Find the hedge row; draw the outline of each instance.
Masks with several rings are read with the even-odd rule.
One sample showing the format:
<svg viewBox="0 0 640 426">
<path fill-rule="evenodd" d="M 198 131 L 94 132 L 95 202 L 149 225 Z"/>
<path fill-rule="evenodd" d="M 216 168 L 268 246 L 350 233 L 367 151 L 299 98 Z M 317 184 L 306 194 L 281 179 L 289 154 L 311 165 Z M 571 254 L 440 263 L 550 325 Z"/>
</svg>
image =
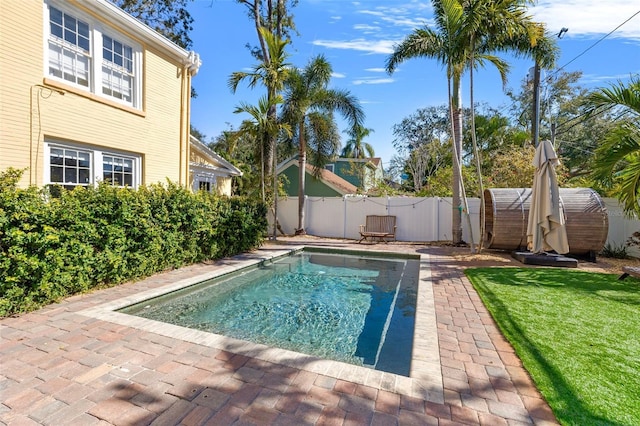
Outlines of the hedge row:
<svg viewBox="0 0 640 426">
<path fill-rule="evenodd" d="M 58 197 L 51 197 L 49 190 L 36 188 L 20 189 L 15 186 L 22 172 L 13 169 L 0 173 L 0 317 L 31 310 L 70 295 L 103 285 L 113 285 L 152 274 L 167 269 L 235 254 L 258 247 L 262 242 L 267 227 L 266 207 L 263 203 L 241 198 L 228 198 L 202 192 L 195 194 L 174 184 L 145 186 L 135 190 L 102 185 L 96 188 L 77 188 L 72 191 L 61 191 Z"/>
</svg>

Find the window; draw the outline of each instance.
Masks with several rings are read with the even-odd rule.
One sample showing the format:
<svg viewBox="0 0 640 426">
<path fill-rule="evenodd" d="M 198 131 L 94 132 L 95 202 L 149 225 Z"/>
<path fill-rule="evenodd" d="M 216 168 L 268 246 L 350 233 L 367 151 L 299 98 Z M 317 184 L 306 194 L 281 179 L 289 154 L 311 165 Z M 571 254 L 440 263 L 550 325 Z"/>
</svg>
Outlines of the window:
<svg viewBox="0 0 640 426">
<path fill-rule="evenodd" d="M 132 48 L 119 42 L 108 36 L 103 35 L 103 60 L 102 73 L 103 77 L 102 86 L 102 93 L 120 99 L 130 103 L 132 99 L 132 93 L 133 89 L 132 84 L 134 80 L 133 69 L 133 52 Z"/>
<path fill-rule="evenodd" d="M 334 173 L 334 164 L 327 164 L 329 165 L 325 165 L 325 169 L 329 170 L 330 172 Z"/>
<path fill-rule="evenodd" d="M 76 186 L 88 186 L 91 182 L 91 152 L 56 147 L 52 147 L 50 151 L 49 163 L 50 165 L 50 183 L 59 184 L 68 189 L 72 189 Z"/>
<path fill-rule="evenodd" d="M 49 74 L 84 87 L 89 87 L 90 51 L 90 40 L 89 25 L 51 6 L 50 11 L 49 63 Z"/>
<path fill-rule="evenodd" d="M 89 17 L 84 17 L 78 12 L 67 11 L 51 3 L 48 7 L 48 75 L 105 97 L 136 107 L 141 105 L 139 93 L 141 92 L 140 73 L 141 51 L 121 36 L 106 33 L 99 22 L 93 20 Z"/>
<path fill-rule="evenodd" d="M 198 170 L 194 172 L 192 190 L 195 191 L 200 191 L 213 192 L 217 191 L 217 176 L 209 171 L 205 170 Z"/>
<path fill-rule="evenodd" d="M 49 141 L 45 145 L 45 184 L 58 184 L 68 189 L 72 189 L 77 186 L 94 186 L 100 181 L 108 182 L 115 186 L 136 188 L 140 183 L 141 158 L 139 155 L 118 153 L 106 151 L 96 148 L 90 148 L 77 146 L 68 146 Z"/>
<path fill-rule="evenodd" d="M 126 186 L 133 187 L 133 171 L 134 167 L 132 158 L 119 157 L 110 155 L 102 155 L 103 175 L 103 180 L 111 183 L 115 186 Z"/>
</svg>

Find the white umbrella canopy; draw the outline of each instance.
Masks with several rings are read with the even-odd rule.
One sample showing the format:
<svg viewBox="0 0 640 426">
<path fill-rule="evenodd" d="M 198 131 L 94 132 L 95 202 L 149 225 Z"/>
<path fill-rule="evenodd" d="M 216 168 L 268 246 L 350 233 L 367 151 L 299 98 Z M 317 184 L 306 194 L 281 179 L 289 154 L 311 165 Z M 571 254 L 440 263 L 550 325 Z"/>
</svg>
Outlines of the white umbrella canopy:
<svg viewBox="0 0 640 426">
<path fill-rule="evenodd" d="M 564 212 L 560 202 L 559 190 L 555 168 L 559 161 L 550 140 L 543 140 L 536 149 L 533 164 L 536 168 L 532 190 L 528 221 L 527 234 L 528 249 L 534 253 L 539 253 L 552 250 L 559 254 L 569 253 L 569 247 L 566 232 Z"/>
</svg>

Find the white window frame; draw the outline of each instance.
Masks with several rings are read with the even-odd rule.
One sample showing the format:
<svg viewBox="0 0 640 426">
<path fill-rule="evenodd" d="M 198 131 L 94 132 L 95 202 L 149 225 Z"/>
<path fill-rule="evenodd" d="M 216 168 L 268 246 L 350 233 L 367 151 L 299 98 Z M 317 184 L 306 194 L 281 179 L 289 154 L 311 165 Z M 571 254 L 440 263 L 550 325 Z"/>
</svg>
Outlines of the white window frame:
<svg viewBox="0 0 640 426">
<path fill-rule="evenodd" d="M 56 0 L 48 0 L 44 3 L 44 75 L 49 78 L 112 101 L 141 110 L 142 106 L 142 65 L 143 55 L 141 46 L 129 38 L 79 10 L 75 9 L 67 3 Z M 88 58 L 88 82 L 87 86 L 68 80 L 50 73 L 50 57 L 51 53 L 50 44 L 55 37 L 54 45 L 62 45 L 64 49 L 77 55 L 83 55 Z M 89 41 L 90 51 L 87 53 L 83 50 L 51 34 L 50 19 L 50 7 L 52 7 L 88 25 L 89 29 Z M 103 48 L 103 36 L 106 36 L 132 50 L 132 59 L 131 70 L 104 59 Z M 103 92 L 104 86 L 103 82 L 108 75 L 104 70 L 108 70 L 111 75 L 124 76 L 132 79 L 129 99 L 117 91 L 115 96 Z M 127 79 L 123 77 L 120 81 Z"/>
<path fill-rule="evenodd" d="M 200 187 L 200 183 L 209 183 L 210 187 L 208 192 L 212 193 L 216 193 L 218 191 L 217 187 L 218 181 L 217 183 L 218 178 L 217 174 L 199 171 L 194 171 L 193 185 L 192 188 L 193 192 L 197 192 L 201 190 Z"/>
<path fill-rule="evenodd" d="M 128 153 L 111 149 L 105 149 L 93 146 L 68 142 L 60 142 L 53 140 L 45 139 L 44 147 L 43 182 L 44 185 L 79 186 L 97 186 L 99 182 L 103 181 L 105 176 L 104 165 L 105 159 L 112 158 L 121 159 L 130 161 L 133 169 L 131 175 L 132 185 L 113 185 L 120 187 L 128 187 L 136 189 L 141 185 L 142 171 L 142 156 L 138 154 Z M 90 154 L 89 176 L 89 180 L 86 184 L 70 182 L 51 182 L 51 155 L 53 149 L 60 149 L 76 151 Z"/>
<path fill-rule="evenodd" d="M 335 165 L 333 164 L 326 164 L 324 168 L 328 170 L 333 173 L 335 173 Z"/>
</svg>

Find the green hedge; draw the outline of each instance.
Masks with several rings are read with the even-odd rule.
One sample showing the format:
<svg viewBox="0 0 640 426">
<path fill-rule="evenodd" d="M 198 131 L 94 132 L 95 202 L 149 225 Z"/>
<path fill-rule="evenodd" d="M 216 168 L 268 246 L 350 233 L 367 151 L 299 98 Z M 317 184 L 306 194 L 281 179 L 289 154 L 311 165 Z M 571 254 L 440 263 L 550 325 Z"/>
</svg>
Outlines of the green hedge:
<svg viewBox="0 0 640 426">
<path fill-rule="evenodd" d="M 228 198 L 202 192 L 195 194 L 175 184 L 146 186 L 135 190 L 102 185 L 94 189 L 77 188 L 72 191 L 61 191 L 57 197 L 52 197 L 48 190 L 35 188 L 19 189 L 16 185 L 22 172 L 13 169 L 0 173 L 0 317 L 31 310 L 73 294 L 99 286 L 113 285 L 168 269 L 243 252 L 260 246 L 267 228 L 266 207 L 263 203 L 243 198 Z"/>
</svg>

